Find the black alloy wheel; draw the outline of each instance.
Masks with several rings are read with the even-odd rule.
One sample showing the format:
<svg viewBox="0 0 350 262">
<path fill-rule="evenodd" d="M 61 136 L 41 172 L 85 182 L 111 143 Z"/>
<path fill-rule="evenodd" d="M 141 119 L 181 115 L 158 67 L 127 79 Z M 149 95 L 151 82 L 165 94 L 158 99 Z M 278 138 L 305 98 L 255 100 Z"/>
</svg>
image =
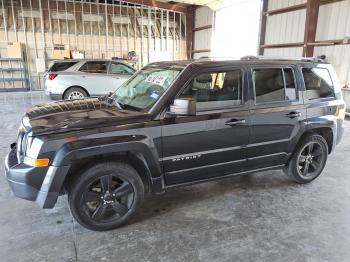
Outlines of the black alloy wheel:
<svg viewBox="0 0 350 262">
<path fill-rule="evenodd" d="M 298 160 L 298 171 L 301 177 L 303 177 L 307 179 L 312 178 L 313 178 L 318 175 L 318 174 L 323 167 L 323 164 L 325 160 L 325 154 L 320 144 L 316 142 L 309 142 L 304 146 L 299 155 Z"/>
<path fill-rule="evenodd" d="M 81 203 L 87 216 L 94 220 L 102 222 L 108 222 L 117 218 L 124 216 L 129 210 L 133 202 L 134 197 L 134 193 L 133 188 L 129 182 L 118 177 L 112 174 L 108 175 L 105 175 L 98 178 L 89 183 L 81 196 Z"/>
<path fill-rule="evenodd" d="M 322 172 L 325 166 L 328 156 L 328 145 L 325 139 L 321 136 L 317 134 L 310 134 L 302 139 L 299 143 L 294 152 L 291 158 L 288 163 L 284 169 L 284 172 L 291 178 L 298 183 L 307 183 L 312 181 L 319 176 Z"/>
<path fill-rule="evenodd" d="M 131 217 L 135 214 L 142 202 L 144 197 L 144 186 L 142 180 L 137 172 L 132 166 L 125 162 L 105 162 L 94 165 L 83 172 L 78 176 L 72 180 L 68 186 L 68 199 L 71 212 L 73 216 L 79 224 L 89 229 L 99 231 L 114 229 L 124 224 L 129 221 Z"/>
</svg>

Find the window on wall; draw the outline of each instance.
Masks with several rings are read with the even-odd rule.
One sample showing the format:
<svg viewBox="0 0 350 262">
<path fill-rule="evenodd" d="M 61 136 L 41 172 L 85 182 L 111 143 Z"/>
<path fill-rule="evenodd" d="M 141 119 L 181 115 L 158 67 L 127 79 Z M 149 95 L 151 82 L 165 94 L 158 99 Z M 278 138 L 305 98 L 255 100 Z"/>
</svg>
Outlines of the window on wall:
<svg viewBox="0 0 350 262">
<path fill-rule="evenodd" d="M 234 70 L 232 71 L 225 71 L 201 74 L 194 78 L 186 88 L 180 96 L 180 98 L 193 98 L 197 103 L 197 109 L 199 110 L 217 109 L 236 105 L 240 105 L 242 102 L 242 74 L 241 70 Z"/>
<path fill-rule="evenodd" d="M 303 68 L 302 70 L 305 83 L 306 90 L 306 94 L 308 99 L 317 99 L 322 98 L 333 97 L 335 96 L 334 91 L 333 84 L 328 70 L 324 68 Z"/>
<path fill-rule="evenodd" d="M 288 68 L 283 69 L 281 68 L 265 68 L 261 69 L 253 69 L 253 79 L 255 90 L 255 95 L 256 103 L 263 103 L 276 102 L 288 100 L 296 100 L 297 96 L 295 85 L 295 80 L 294 75 L 292 69 Z"/>
<path fill-rule="evenodd" d="M 78 70 L 80 71 L 90 73 L 107 73 L 107 66 L 105 61 L 90 61 L 92 62 L 87 62 Z"/>
</svg>

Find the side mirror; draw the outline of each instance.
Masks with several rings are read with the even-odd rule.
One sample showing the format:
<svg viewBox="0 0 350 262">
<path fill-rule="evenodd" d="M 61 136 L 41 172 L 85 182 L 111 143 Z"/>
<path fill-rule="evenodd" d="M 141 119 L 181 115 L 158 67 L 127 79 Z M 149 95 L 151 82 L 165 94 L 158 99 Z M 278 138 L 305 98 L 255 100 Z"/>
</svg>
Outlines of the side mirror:
<svg viewBox="0 0 350 262">
<path fill-rule="evenodd" d="M 186 98 L 184 99 L 175 99 L 173 103 L 170 107 L 170 111 L 167 113 L 170 115 L 176 115 L 191 116 L 196 115 L 196 102 L 194 99 L 190 98 Z"/>
</svg>

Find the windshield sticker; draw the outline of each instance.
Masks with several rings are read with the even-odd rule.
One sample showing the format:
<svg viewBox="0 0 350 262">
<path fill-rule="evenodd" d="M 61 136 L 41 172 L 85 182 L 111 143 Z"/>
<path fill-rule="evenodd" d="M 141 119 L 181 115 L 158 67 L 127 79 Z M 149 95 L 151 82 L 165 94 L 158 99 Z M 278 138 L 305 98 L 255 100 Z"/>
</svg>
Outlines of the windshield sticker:
<svg viewBox="0 0 350 262">
<path fill-rule="evenodd" d="M 149 96 L 154 99 L 158 99 L 159 96 L 160 95 L 155 92 L 154 92 Z"/>
<path fill-rule="evenodd" d="M 168 77 L 160 76 L 155 76 L 149 75 L 146 79 L 145 81 L 149 83 L 150 83 L 162 86 L 166 80 L 167 78 Z"/>
</svg>

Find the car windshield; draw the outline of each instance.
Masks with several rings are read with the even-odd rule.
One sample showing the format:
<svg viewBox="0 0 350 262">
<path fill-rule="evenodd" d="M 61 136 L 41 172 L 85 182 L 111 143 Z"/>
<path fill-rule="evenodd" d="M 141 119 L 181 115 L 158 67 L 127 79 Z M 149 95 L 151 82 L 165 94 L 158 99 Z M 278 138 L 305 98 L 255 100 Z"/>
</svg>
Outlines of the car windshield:
<svg viewBox="0 0 350 262">
<path fill-rule="evenodd" d="M 112 96 L 112 98 L 122 105 L 130 107 L 140 111 L 144 110 L 148 108 L 154 104 L 169 87 L 172 84 L 183 68 L 175 67 L 160 68 L 158 67 L 148 67 L 139 71 L 135 74 L 119 88 L 115 92 Z"/>
</svg>

